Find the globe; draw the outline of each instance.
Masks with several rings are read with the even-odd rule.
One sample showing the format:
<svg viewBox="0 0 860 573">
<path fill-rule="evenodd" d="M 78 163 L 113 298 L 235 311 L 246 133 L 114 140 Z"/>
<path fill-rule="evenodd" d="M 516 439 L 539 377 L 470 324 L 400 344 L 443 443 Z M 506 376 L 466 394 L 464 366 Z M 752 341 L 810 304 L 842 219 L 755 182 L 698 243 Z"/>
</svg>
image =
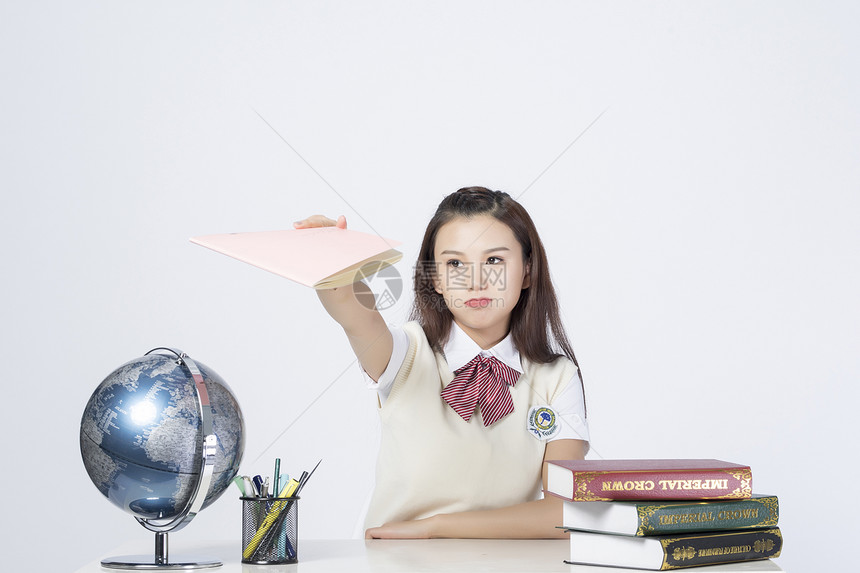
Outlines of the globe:
<svg viewBox="0 0 860 573">
<path fill-rule="evenodd" d="M 169 349 L 170 353 L 150 351 L 147 355 L 131 360 L 110 373 L 92 394 L 83 413 L 80 430 L 80 449 L 87 473 L 100 492 L 115 505 L 141 520 L 172 520 L 182 516 L 195 492 L 203 467 L 212 465 L 203 455 L 204 420 L 208 420 L 215 438 L 214 467 L 201 509 L 213 503 L 225 490 L 238 471 L 244 449 L 244 423 L 240 408 L 229 386 L 209 367 L 197 361 L 183 360 L 184 353 Z M 194 378 L 195 370 L 206 386 L 198 398 L 198 385 Z M 208 403 L 211 413 L 201 418 L 201 400 Z"/>
</svg>

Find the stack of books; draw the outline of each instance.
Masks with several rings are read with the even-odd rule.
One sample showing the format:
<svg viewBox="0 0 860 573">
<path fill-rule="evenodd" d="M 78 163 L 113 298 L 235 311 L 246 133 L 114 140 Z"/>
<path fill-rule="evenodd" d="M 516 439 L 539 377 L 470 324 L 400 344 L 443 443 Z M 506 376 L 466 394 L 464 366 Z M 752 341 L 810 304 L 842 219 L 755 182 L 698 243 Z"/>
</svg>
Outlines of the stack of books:
<svg viewBox="0 0 860 573">
<path fill-rule="evenodd" d="M 704 565 L 752 561 L 778 557 L 782 547 L 782 537 L 778 526 L 778 500 L 776 496 L 752 494 L 751 467 L 717 460 L 560 460 L 548 462 L 547 492 L 565 499 L 562 527 L 570 533 L 571 551 L 570 563 L 661 570 Z"/>
</svg>

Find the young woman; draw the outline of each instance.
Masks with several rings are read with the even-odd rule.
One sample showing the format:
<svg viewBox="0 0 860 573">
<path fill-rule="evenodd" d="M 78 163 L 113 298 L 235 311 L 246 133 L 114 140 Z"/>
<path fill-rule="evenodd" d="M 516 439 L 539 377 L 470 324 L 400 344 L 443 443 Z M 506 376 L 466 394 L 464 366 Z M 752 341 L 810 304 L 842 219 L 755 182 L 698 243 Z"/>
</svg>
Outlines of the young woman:
<svg viewBox="0 0 860 573">
<path fill-rule="evenodd" d="M 382 433 L 375 489 L 366 520 L 367 538 L 487 537 L 492 538 L 561 538 L 562 501 L 551 496 L 539 498 L 547 459 L 582 459 L 589 448 L 583 389 L 576 361 L 562 325 L 542 243 L 526 210 L 506 193 L 471 186 L 445 197 L 427 227 L 415 269 L 413 319 L 401 328 L 389 328 L 376 310 L 364 306 L 369 288 L 361 282 L 342 288 L 317 291 L 326 310 L 343 328 L 365 372 L 377 382 Z M 296 223 L 296 228 L 347 224 L 343 216 L 336 221 L 317 215 Z"/>
</svg>

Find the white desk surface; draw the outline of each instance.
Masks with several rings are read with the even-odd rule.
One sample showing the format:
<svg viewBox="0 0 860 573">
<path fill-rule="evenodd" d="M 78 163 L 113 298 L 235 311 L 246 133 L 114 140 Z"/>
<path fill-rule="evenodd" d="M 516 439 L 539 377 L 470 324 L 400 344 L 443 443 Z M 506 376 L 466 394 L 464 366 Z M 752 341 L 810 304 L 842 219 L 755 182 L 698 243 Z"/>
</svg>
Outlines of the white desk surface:
<svg viewBox="0 0 860 573">
<path fill-rule="evenodd" d="M 642 571 L 637 570 L 564 564 L 571 548 L 568 540 L 475 540 L 453 539 L 411 540 L 299 540 L 299 563 L 284 565 L 249 565 L 241 563 L 239 540 L 184 545 L 181 534 L 170 537 L 168 561 L 176 561 L 186 556 L 223 561 L 222 567 L 196 570 L 201 572 L 226 573 L 276 573 L 285 572 L 308 573 L 337 572 L 360 573 L 464 572 L 541 573 L 608 573 Z M 771 559 L 737 564 L 689 568 L 690 573 L 783 572 Z M 80 569 L 76 573 L 109 572 L 100 565 L 102 559 L 121 555 L 138 554 L 151 554 L 153 546 L 140 540 L 117 548 Z"/>
</svg>

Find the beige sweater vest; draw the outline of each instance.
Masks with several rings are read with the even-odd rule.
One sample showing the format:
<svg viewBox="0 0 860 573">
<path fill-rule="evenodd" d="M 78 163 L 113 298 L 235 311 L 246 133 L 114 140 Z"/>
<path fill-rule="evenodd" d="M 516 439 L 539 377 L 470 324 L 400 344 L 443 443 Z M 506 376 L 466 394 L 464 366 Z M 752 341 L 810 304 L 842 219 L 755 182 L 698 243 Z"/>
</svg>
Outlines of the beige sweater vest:
<svg viewBox="0 0 860 573">
<path fill-rule="evenodd" d="M 541 468 L 546 444 L 526 429 L 529 409 L 537 405 L 550 405 L 576 373 L 576 367 L 571 361 L 561 358 L 550 364 L 534 364 L 522 359 L 524 370 L 512 392 L 514 412 L 487 428 L 478 413 L 467 423 L 440 397 L 440 391 L 454 378 L 443 355 L 433 352 L 420 326 L 414 322 L 403 325 L 410 342 L 405 360 L 394 381 L 390 395 L 379 411 L 381 422 L 381 441 L 376 470 L 376 485 L 364 526 L 375 527 L 388 522 L 424 518 L 435 514 L 502 507 L 539 498 L 541 484 Z"/>
</svg>

